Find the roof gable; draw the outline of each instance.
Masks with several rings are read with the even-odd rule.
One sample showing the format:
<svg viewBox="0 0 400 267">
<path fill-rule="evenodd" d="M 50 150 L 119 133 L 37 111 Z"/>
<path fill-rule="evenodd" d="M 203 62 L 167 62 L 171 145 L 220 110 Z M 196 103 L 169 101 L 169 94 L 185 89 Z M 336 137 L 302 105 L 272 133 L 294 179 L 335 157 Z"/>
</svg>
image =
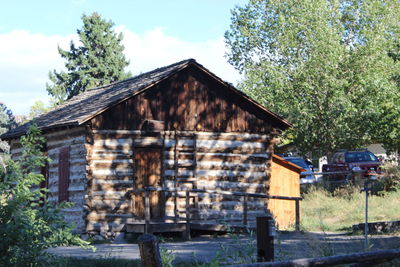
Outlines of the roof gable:
<svg viewBox="0 0 400 267">
<path fill-rule="evenodd" d="M 268 110 L 228 83 L 225 82 L 192 59 L 181 61 L 165 67 L 159 68 L 149 72 L 141 74 L 132 78 L 88 90 L 77 95 L 55 109 L 34 119 L 35 123 L 43 130 L 59 127 L 81 125 L 96 116 L 119 103 L 140 93 L 150 88 L 185 68 L 191 65 L 200 69 L 221 83 L 234 93 L 239 95 L 250 104 L 255 106 L 270 117 L 279 122 L 281 129 L 286 129 L 292 125 L 276 114 Z M 0 137 L 4 139 L 11 139 L 25 134 L 27 130 L 33 121 L 31 121 L 12 130 L 4 134 Z"/>
</svg>

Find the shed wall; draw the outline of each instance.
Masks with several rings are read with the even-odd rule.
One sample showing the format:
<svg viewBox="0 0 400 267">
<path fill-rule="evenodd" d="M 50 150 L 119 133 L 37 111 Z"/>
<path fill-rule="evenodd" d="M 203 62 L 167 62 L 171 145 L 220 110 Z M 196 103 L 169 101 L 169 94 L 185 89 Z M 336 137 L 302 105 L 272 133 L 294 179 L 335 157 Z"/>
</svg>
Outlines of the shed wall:
<svg viewBox="0 0 400 267">
<path fill-rule="evenodd" d="M 285 164 L 280 161 L 273 158 L 272 163 L 271 170 L 270 187 L 269 194 L 275 196 L 300 197 L 300 171 L 292 167 Z M 268 204 L 268 208 L 271 212 L 274 217 L 279 229 L 286 229 L 294 225 L 296 216 L 295 201 L 289 200 L 285 200 L 271 199 Z"/>
</svg>

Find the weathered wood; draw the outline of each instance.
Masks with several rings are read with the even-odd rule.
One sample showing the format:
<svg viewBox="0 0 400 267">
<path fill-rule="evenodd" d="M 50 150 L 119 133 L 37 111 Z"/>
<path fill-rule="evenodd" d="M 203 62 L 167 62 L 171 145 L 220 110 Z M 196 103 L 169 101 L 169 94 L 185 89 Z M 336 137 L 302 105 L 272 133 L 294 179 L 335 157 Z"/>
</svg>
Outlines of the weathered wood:
<svg viewBox="0 0 400 267">
<path fill-rule="evenodd" d="M 245 195 L 243 197 L 243 225 L 246 227 L 248 223 L 248 205 L 247 200 L 248 202 L 248 197 L 249 196 Z"/>
<path fill-rule="evenodd" d="M 276 196 L 271 196 L 266 194 L 258 193 L 257 193 L 236 192 L 217 190 L 213 190 L 195 189 L 191 189 L 189 190 L 190 192 L 201 193 L 227 195 L 244 196 L 260 198 L 276 199 L 289 200 L 302 200 L 302 197 L 298 197 Z M 176 192 L 183 191 L 183 192 L 187 190 L 187 188 L 179 188 L 181 187 L 173 188 L 151 187 L 147 187 L 146 190 L 153 191 L 159 191 Z M 143 188 L 142 190 L 132 190 L 133 193 L 137 193 L 144 192 Z"/>
<path fill-rule="evenodd" d="M 189 240 L 191 239 L 190 230 L 191 232 L 190 225 L 191 221 L 190 214 L 190 192 L 191 191 L 187 190 L 185 195 L 185 199 L 186 205 L 185 204 L 186 212 L 186 226 L 185 237 L 188 241 Z"/>
<path fill-rule="evenodd" d="M 334 266 L 343 264 L 360 263 L 367 263 L 370 267 L 375 263 L 379 262 L 384 262 L 392 260 L 400 257 L 400 249 L 391 249 L 389 250 L 380 250 L 369 252 L 367 252 L 348 254 L 317 258 L 311 258 L 299 259 L 287 261 L 283 261 L 268 263 L 268 262 L 249 264 L 231 265 L 228 267 L 301 267 Z"/>
<path fill-rule="evenodd" d="M 58 172 L 59 176 L 58 187 L 58 193 L 59 195 L 58 200 L 60 203 L 64 201 L 68 201 L 68 190 L 69 186 L 70 170 L 70 161 L 69 163 L 70 155 L 70 148 L 71 147 L 67 146 L 60 149 L 59 156 L 59 165 Z"/>
<path fill-rule="evenodd" d="M 150 215 L 150 191 L 147 191 L 146 189 L 145 194 L 145 232 L 146 234 L 149 233 Z"/>
<path fill-rule="evenodd" d="M 177 151 L 178 137 L 176 130 L 174 136 L 175 140 L 174 147 L 174 177 L 173 175 L 174 183 L 174 188 L 177 188 L 178 186 L 177 180 L 178 166 L 178 149 Z M 177 221 L 179 216 L 178 211 L 177 196 L 175 196 L 174 199 L 174 204 L 175 208 L 174 209 L 175 221 Z"/>
<path fill-rule="evenodd" d="M 145 235 L 141 235 L 138 239 L 138 244 L 141 258 L 142 266 L 151 267 L 162 267 L 162 263 L 160 254 L 159 250 L 159 246 L 157 238 L 153 235 L 149 234 L 143 234 Z"/>
<path fill-rule="evenodd" d="M 295 201 L 295 229 L 296 231 L 300 231 L 300 201 L 301 200 L 297 199 Z"/>
<path fill-rule="evenodd" d="M 256 217 L 256 227 L 257 249 L 257 262 L 271 261 L 275 260 L 274 259 L 274 245 L 273 230 L 272 228 L 274 224 L 272 216 L 265 216 L 261 217 Z"/>
</svg>

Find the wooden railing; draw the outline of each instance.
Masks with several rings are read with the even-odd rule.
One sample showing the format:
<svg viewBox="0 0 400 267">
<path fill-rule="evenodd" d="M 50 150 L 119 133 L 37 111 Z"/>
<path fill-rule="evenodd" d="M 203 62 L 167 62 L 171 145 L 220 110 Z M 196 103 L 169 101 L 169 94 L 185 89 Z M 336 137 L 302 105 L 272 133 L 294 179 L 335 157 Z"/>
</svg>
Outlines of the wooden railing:
<svg viewBox="0 0 400 267">
<path fill-rule="evenodd" d="M 136 195 L 137 194 L 145 193 L 144 200 L 145 205 L 144 209 L 145 233 L 148 233 L 148 231 L 151 219 L 150 216 L 150 192 L 169 192 L 175 195 L 175 197 L 185 197 L 185 215 L 184 220 L 186 224 L 186 233 L 189 237 L 190 233 L 191 214 L 190 201 L 190 197 L 193 197 L 193 194 L 197 194 L 202 193 L 214 195 L 228 195 L 240 197 L 242 198 L 243 211 L 242 222 L 243 227 L 248 227 L 248 200 L 250 197 L 255 198 L 271 199 L 288 200 L 295 201 L 295 227 L 296 231 L 300 231 L 300 202 L 302 199 L 301 197 L 273 196 L 261 193 L 234 192 L 219 190 L 194 189 L 184 188 L 172 188 L 174 189 L 159 187 L 146 187 L 142 189 L 131 190 L 127 193 Z M 175 208 L 175 218 L 183 219 L 177 213 L 177 211 Z"/>
</svg>

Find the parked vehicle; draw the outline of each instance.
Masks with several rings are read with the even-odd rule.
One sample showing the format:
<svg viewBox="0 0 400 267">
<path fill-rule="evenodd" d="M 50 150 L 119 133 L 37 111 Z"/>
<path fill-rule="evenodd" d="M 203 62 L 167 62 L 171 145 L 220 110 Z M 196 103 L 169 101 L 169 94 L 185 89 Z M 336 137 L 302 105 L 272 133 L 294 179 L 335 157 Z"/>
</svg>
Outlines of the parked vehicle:
<svg viewBox="0 0 400 267">
<path fill-rule="evenodd" d="M 300 177 L 300 184 L 309 184 L 317 182 L 317 179 L 315 175 L 314 174 L 314 170 L 313 166 L 311 162 L 300 157 L 284 157 L 282 158 L 301 167 L 307 171 L 301 172 Z"/>
<path fill-rule="evenodd" d="M 322 172 L 349 172 L 349 174 L 357 173 L 362 173 L 362 177 L 368 177 L 375 174 L 380 174 L 382 170 L 380 166 L 382 165 L 381 161 L 371 152 L 366 149 L 362 150 L 352 151 L 343 150 L 335 153 L 329 163 L 322 166 Z M 333 175 L 329 175 L 329 179 L 337 180 L 346 178 L 347 175 L 343 174 L 335 174 Z"/>
</svg>

